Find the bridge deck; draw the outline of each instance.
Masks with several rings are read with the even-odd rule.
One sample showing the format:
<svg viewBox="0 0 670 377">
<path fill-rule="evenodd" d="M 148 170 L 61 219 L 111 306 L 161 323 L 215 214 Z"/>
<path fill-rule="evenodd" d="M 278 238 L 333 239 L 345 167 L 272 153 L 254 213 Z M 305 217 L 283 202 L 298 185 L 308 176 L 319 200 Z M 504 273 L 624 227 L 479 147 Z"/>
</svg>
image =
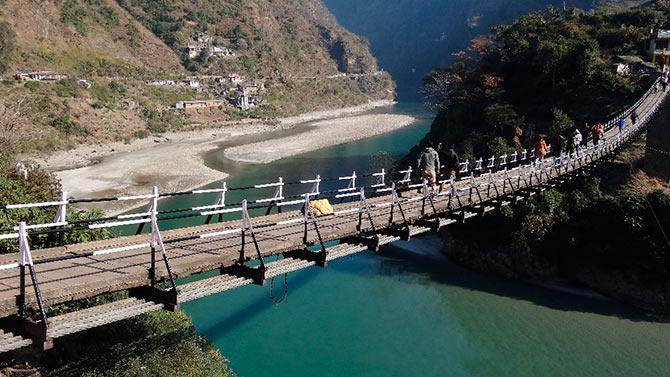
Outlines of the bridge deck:
<svg viewBox="0 0 670 377">
<path fill-rule="evenodd" d="M 83 257 L 35 265 L 44 302 L 48 306 L 55 304 L 135 287 L 146 286 L 149 282 L 147 272 L 150 266 L 150 249 L 144 248 L 112 254 Z M 239 234 L 177 242 L 166 245 L 172 271 L 179 278 L 234 264 L 238 257 L 241 244 Z M 260 224 L 272 223 L 302 216 L 298 211 L 252 218 L 263 257 L 303 248 L 303 223 L 297 223 L 292 225 L 259 227 Z M 82 254 L 91 251 L 148 242 L 149 235 L 139 235 L 36 251 L 32 254 L 35 260 L 56 256 Z M 337 240 L 356 234 L 357 212 L 349 215 L 323 217 L 318 220 L 323 237 L 326 241 Z M 18 269 L 0 271 L 0 318 L 17 313 L 16 299 L 19 292 L 19 278 Z M 467 192 L 471 182 L 461 181 L 454 186 L 465 189 L 460 201 L 445 195 L 435 198 L 436 210 L 445 216 L 459 212 L 460 206 L 471 208 L 480 202 L 478 195 L 474 195 L 471 202 Z M 164 241 L 178 238 L 239 227 L 240 220 L 180 229 L 162 232 Z M 412 224 L 421 218 L 422 200 L 402 204 L 407 218 Z M 390 206 L 380 206 L 371 209 L 376 227 L 382 228 L 388 223 Z M 650 95 L 639 107 L 638 115 L 640 119 L 664 97 L 664 93 L 660 92 Z M 518 191 L 540 183 L 535 180 L 531 183 L 512 177 L 513 190 Z M 497 198 L 496 191 L 483 188 L 481 192 L 482 201 L 487 202 Z M 17 254 L 0 256 L 0 264 L 17 261 Z M 245 257 L 249 259 L 256 259 L 255 249 L 247 243 Z M 369 200 L 371 205 L 389 202 L 390 195 Z M 358 203 L 334 205 L 336 210 L 358 207 Z M 560 174 L 567 174 L 582 167 L 575 165 L 564 167 Z M 29 287 L 27 300 L 29 305 L 34 305 L 35 299 Z M 407 192 L 403 200 L 420 197 L 416 192 Z M 158 263 L 160 276 L 165 277 L 166 272 L 162 262 Z M 316 236 L 311 225 L 309 231 L 310 241 L 316 241 Z M 605 135 L 610 138 L 619 131 L 614 127 Z M 500 181 L 504 176 L 502 171 L 494 174 L 495 180 Z M 489 180 L 485 177 L 478 177 L 477 182 L 483 185 Z M 394 223 L 400 223 L 401 219 L 396 209 Z M 505 183 L 507 196 L 512 192 L 509 184 Z M 559 172 L 553 171 L 553 178 L 557 177 Z M 369 227 L 368 220 L 363 221 L 364 226 Z M 540 180 L 546 182 L 549 176 Z M 431 212 L 429 205 L 425 211 Z M 497 188 L 502 188 L 502 181 Z"/>
</svg>

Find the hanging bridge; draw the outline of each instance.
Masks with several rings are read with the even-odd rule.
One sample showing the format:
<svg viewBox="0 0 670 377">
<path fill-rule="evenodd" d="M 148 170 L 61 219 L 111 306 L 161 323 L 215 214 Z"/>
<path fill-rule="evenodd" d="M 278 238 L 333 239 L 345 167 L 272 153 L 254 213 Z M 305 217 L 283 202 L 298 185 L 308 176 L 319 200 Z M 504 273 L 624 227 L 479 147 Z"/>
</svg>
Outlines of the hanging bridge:
<svg viewBox="0 0 670 377">
<path fill-rule="evenodd" d="M 311 266 L 327 267 L 329 261 L 366 250 L 378 251 L 380 246 L 440 228 L 524 199 L 550 187 L 562 184 L 602 162 L 641 133 L 667 97 L 655 83 L 638 101 L 620 115 L 626 120 L 626 127 L 620 132 L 614 119 L 605 124 L 605 137 L 596 144 L 591 142 L 575 151 L 537 159 L 528 151 L 459 163 L 459 179 L 439 180 L 440 190 L 432 193 L 425 181 L 415 178 L 411 168 L 392 174 L 383 170 L 371 174 L 329 178 L 315 176 L 292 182 L 278 181 L 230 189 L 224 181 L 218 188 L 160 194 L 157 189 L 145 195 L 108 198 L 72 199 L 63 192 L 59 201 L 50 202 L 0 205 L 0 210 L 9 211 L 30 208 L 54 208 L 55 216 L 52 223 L 30 224 L 20 223 L 14 227 L 0 230 L 0 240 L 11 240 L 19 244 L 19 253 L 0 255 L 0 353 L 32 345 L 45 349 L 52 347 L 54 339 L 156 310 L 178 310 L 180 304 L 249 284 L 263 285 L 268 279 Z M 112 228 L 138 226 L 136 235 L 38 250 L 31 249 L 30 240 L 45 236 L 57 243 L 67 232 Z M 79 204 L 93 205 L 112 201 L 147 203 L 143 212 L 89 220 L 67 221 L 67 207 Z M 128 291 L 128 298 L 60 315 L 48 316 L 49 308 L 59 304 L 119 291 Z M 189 208 L 160 210 L 160 199 L 188 195 L 212 198 L 211 204 Z M 336 202 L 332 215 L 315 216 L 310 202 L 324 198 Z M 200 219 L 200 225 L 160 231 L 163 223 L 181 219 Z M 215 270 L 216 276 L 179 284 L 177 279 Z M 225 194 L 234 192 L 246 199 L 230 204 Z M 637 111 L 638 119 L 634 125 L 629 115 Z"/>
</svg>

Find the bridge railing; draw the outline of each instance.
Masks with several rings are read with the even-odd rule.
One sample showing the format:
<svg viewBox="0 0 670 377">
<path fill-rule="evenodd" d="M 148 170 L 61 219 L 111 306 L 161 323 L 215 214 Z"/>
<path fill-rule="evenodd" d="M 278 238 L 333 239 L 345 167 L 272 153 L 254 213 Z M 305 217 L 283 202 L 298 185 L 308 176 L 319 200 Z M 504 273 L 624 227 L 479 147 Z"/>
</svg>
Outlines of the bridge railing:
<svg viewBox="0 0 670 377">
<path fill-rule="evenodd" d="M 430 194 L 426 180 L 411 178 L 412 169 L 405 170 L 401 179 L 389 185 L 390 199 L 369 206 L 365 193 L 366 189 L 376 192 L 386 188 L 385 171 L 368 175 L 374 181 L 366 186 L 357 184 L 357 176 L 355 172 L 350 176 L 338 177 L 336 181 L 344 181 L 348 186 L 327 192 L 320 191 L 321 178 L 298 181 L 294 184 L 311 185 L 310 191 L 294 196 L 299 198 L 296 204 L 303 203 L 305 207 L 304 216 L 255 225 L 257 229 L 265 227 L 304 225 L 304 242 L 307 246 L 308 223 L 312 223 L 317 234 L 323 254 L 326 250 L 321 237 L 317 220 L 310 212 L 310 199 L 326 194 L 341 198 L 358 199 L 359 206 L 336 211 L 332 216 L 345 217 L 358 214 L 358 232 L 363 230 L 362 222 L 363 214 L 367 215 L 378 242 L 371 209 L 391 207 L 390 224 L 393 219 L 393 208 L 399 208 L 407 234 L 410 229 L 401 205 L 420 201 L 424 202 L 420 213 L 424 215 L 427 201 L 435 212 L 435 200 L 448 200 L 449 206 L 454 199 L 462 208 L 463 202 L 471 203 L 483 203 L 482 191 L 486 190 L 486 199 L 507 195 L 507 184 L 513 194 L 520 186 L 529 187 L 543 183 L 569 172 L 578 170 L 608 155 L 628 142 L 644 128 L 666 97 L 666 93 L 644 114 L 636 124 L 609 138 L 570 153 L 565 153 L 542 159 L 531 159 L 524 153 L 529 162 L 510 168 L 505 164 L 500 172 L 490 168 L 476 178 L 474 172 L 457 182 L 453 177 L 437 182 L 449 188 L 434 195 Z M 63 194 L 60 201 L 3 206 L 8 210 L 21 208 L 58 207 L 55 222 L 47 224 L 35 224 L 30 228 L 22 221 L 18 226 L 16 236 L 12 233 L 4 235 L 5 239 L 18 237 L 20 249 L 17 262 L 0 265 L 0 271 L 19 268 L 19 314 L 24 315 L 27 285 L 25 281 L 26 267 L 30 273 L 37 303 L 42 317 L 42 326 L 47 329 L 47 321 L 36 275 L 33 265 L 140 249 L 151 248 L 151 262 L 150 277 L 152 286 L 156 287 L 156 249 L 160 250 L 165 265 L 172 290 L 176 295 L 176 287 L 166 250 L 166 244 L 216 237 L 241 237 L 240 262 L 244 261 L 245 236 L 251 236 L 262 271 L 266 268 L 254 232 L 247 199 L 243 200 L 240 207 L 226 208 L 225 195 L 229 190 L 224 182 L 219 189 L 193 190 L 192 194 L 218 194 L 217 203 L 211 206 L 190 208 L 191 213 L 195 210 L 234 211 L 241 213 L 241 223 L 239 227 L 205 231 L 198 234 L 163 241 L 159 228 L 158 189 L 154 188 L 151 194 L 120 197 L 113 200 L 150 200 L 146 212 L 119 216 L 103 223 L 85 225 L 90 229 L 149 223 L 151 228 L 148 242 L 139 242 L 128 245 L 33 260 L 28 240 L 31 235 L 45 234 L 54 231 L 70 231 L 78 228 L 42 229 L 52 227 L 62 227 L 65 222 L 65 206 L 74 202 Z M 285 184 L 281 178 L 277 182 L 255 185 L 246 189 L 274 189 L 274 195 L 266 200 L 256 200 L 254 204 L 280 203 L 289 198 L 282 193 Z M 422 195 L 402 199 L 399 194 L 419 188 Z M 192 216 L 210 216 L 219 212 L 203 211 Z"/>
<path fill-rule="evenodd" d="M 267 214 L 269 214 L 272 206 L 276 206 L 280 212 L 283 207 L 304 205 L 305 192 L 295 195 L 284 195 L 285 186 L 311 184 L 312 188 L 307 192 L 318 195 L 335 193 L 334 198 L 343 201 L 356 195 L 346 195 L 361 187 L 374 189 L 373 195 L 390 192 L 390 187 L 385 181 L 387 174 L 382 168 L 381 172 L 359 176 L 354 171 L 351 176 L 323 179 L 319 176 L 315 178 L 285 183 L 281 177 L 275 182 L 235 188 L 227 188 L 224 180 L 220 188 L 195 190 L 180 192 L 171 192 L 158 194 L 157 198 L 166 198 L 187 195 L 218 194 L 213 204 L 186 208 L 158 211 L 158 215 L 173 215 L 169 217 L 161 217 L 159 221 L 201 216 L 207 217 L 207 223 L 211 222 L 212 216 L 219 215 L 219 221 L 226 214 L 241 213 L 242 202 L 226 203 L 226 193 L 232 191 L 245 191 L 245 200 L 250 200 L 254 204 L 249 208 L 256 209 L 254 205 L 269 204 Z M 140 232 L 143 224 L 149 223 L 150 211 L 71 222 L 66 219 L 67 208 L 68 204 L 98 203 L 120 201 L 154 200 L 154 194 L 85 199 L 67 198 L 67 192 L 62 192 L 60 200 L 51 202 L 0 205 L 0 209 L 7 210 L 29 208 L 57 207 L 53 222 L 47 223 L 25 225 L 32 235 L 54 232 L 61 232 L 90 229 L 101 229 L 132 225 L 140 225 Z M 527 164 L 533 160 L 532 152 L 526 150 L 492 157 L 485 160 L 481 158 L 475 160 L 472 169 L 468 160 L 459 163 L 458 174 L 469 180 L 468 173 L 477 175 L 488 174 Z M 420 187 L 420 179 L 413 178 L 413 170 L 410 166 L 407 170 L 400 171 L 401 177 L 396 183 L 400 186 L 405 185 L 415 188 Z M 621 114 L 626 118 L 645 101 L 649 96 L 657 91 L 658 79 L 639 100 Z M 331 192 L 320 192 L 320 184 L 327 181 L 347 181 L 346 187 L 336 189 Z M 18 225 L 9 229 L 0 229 L 0 240 L 18 239 Z M 263 191 L 269 189 L 275 190 L 273 195 L 253 200 L 248 199 L 251 191 Z M 367 186 L 357 186 L 356 179 L 369 178 L 374 182 Z M 609 130 L 616 122 L 618 117 L 606 123 Z M 600 143 L 608 143 L 607 138 Z M 585 148 L 578 148 L 577 153 Z M 180 213 L 187 213 L 184 215 L 175 215 Z"/>
</svg>

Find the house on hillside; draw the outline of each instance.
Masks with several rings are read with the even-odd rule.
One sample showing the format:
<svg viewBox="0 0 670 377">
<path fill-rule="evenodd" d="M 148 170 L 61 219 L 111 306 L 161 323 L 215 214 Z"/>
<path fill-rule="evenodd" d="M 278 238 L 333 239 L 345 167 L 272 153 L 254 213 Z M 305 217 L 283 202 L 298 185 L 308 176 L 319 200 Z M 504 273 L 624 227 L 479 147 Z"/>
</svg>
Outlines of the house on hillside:
<svg viewBox="0 0 670 377">
<path fill-rule="evenodd" d="M 210 37 L 208 33 L 204 32 L 197 32 L 193 39 L 197 42 L 202 43 L 207 43 L 210 41 Z"/>
<path fill-rule="evenodd" d="M 215 80 L 216 82 L 222 84 L 239 84 L 244 82 L 245 78 L 245 77 L 240 75 L 236 73 L 229 73 L 229 74 L 219 77 L 218 76 Z"/>
<path fill-rule="evenodd" d="M 62 74 L 49 71 L 38 71 L 40 72 L 19 73 L 15 75 L 15 79 L 19 81 L 35 81 L 54 82 L 69 78 L 66 74 Z"/>
<path fill-rule="evenodd" d="M 148 82 L 149 85 L 156 86 L 172 86 L 176 85 L 174 80 L 152 80 Z"/>
<path fill-rule="evenodd" d="M 185 79 L 187 80 L 183 80 L 182 82 L 184 85 L 194 89 L 200 88 L 201 84 L 200 81 L 193 79 Z"/>
<path fill-rule="evenodd" d="M 218 99 L 212 99 L 208 100 L 200 100 L 182 101 L 175 104 L 174 107 L 177 109 L 184 109 L 182 110 L 195 109 L 218 107 L 225 106 L 227 103 L 227 101 Z"/>
<path fill-rule="evenodd" d="M 255 96 L 259 95 L 261 90 L 259 85 L 255 84 L 239 84 L 238 87 L 239 92 L 241 92 L 243 96 Z"/>
<path fill-rule="evenodd" d="M 670 38 L 670 30 L 666 29 L 652 29 L 650 35 L 649 39 L 647 42 L 647 52 L 655 65 L 657 63 L 667 66 L 670 62 L 670 52 L 669 48 Z"/>
<path fill-rule="evenodd" d="M 222 46 L 212 46 L 209 51 L 210 51 L 210 56 L 223 57 L 234 57 L 235 55 L 234 51 L 226 47 Z"/>
<path fill-rule="evenodd" d="M 189 43 L 187 46 L 188 55 L 189 59 L 194 59 L 198 57 L 202 52 L 207 50 L 208 48 L 207 44 L 199 43 Z"/>
<path fill-rule="evenodd" d="M 247 110 L 253 107 L 255 107 L 256 103 L 255 99 L 249 96 L 243 95 L 239 95 L 237 96 L 231 97 L 229 98 L 229 102 L 234 106 L 242 110 Z"/>
</svg>

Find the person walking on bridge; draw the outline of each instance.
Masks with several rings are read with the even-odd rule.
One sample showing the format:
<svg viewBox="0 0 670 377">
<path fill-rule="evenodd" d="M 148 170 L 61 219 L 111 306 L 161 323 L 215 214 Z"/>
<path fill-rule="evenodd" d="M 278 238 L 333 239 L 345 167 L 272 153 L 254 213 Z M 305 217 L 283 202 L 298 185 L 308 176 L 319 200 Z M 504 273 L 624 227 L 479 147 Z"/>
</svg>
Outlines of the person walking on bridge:
<svg viewBox="0 0 670 377">
<path fill-rule="evenodd" d="M 622 133 L 625 127 L 625 120 L 623 116 L 621 116 L 617 121 L 618 129 L 619 127 L 619 132 Z"/>
<path fill-rule="evenodd" d="M 440 162 L 438 154 L 433 147 L 433 141 L 428 141 L 417 162 L 418 168 L 421 173 L 422 179 L 426 179 L 432 191 L 435 191 L 436 185 L 436 179 L 440 172 Z"/>
<path fill-rule="evenodd" d="M 570 149 L 571 153 L 575 152 L 575 153 L 579 154 L 580 149 L 583 139 L 582 135 L 578 129 L 576 128 L 573 133 L 570 139 L 572 141 L 572 145 Z"/>
<path fill-rule="evenodd" d="M 455 178 L 458 170 L 459 162 L 459 157 L 456 151 L 454 145 L 449 146 L 449 149 L 444 148 L 441 143 L 438 147 L 438 152 L 440 159 L 443 164 L 445 174 L 448 174 L 447 178 L 450 179 Z"/>
<path fill-rule="evenodd" d="M 604 135 L 604 126 L 599 122 L 593 126 L 591 130 L 592 134 L 592 138 L 594 146 L 597 146 L 601 139 Z"/>
<path fill-rule="evenodd" d="M 534 151 L 536 159 L 543 159 L 546 155 L 548 152 L 548 148 L 545 140 L 543 136 L 539 135 L 536 140 L 534 147 Z"/>
<path fill-rule="evenodd" d="M 631 112 L 631 117 L 632 125 L 636 125 L 638 118 L 637 109 L 634 109 L 632 113 Z"/>
</svg>

